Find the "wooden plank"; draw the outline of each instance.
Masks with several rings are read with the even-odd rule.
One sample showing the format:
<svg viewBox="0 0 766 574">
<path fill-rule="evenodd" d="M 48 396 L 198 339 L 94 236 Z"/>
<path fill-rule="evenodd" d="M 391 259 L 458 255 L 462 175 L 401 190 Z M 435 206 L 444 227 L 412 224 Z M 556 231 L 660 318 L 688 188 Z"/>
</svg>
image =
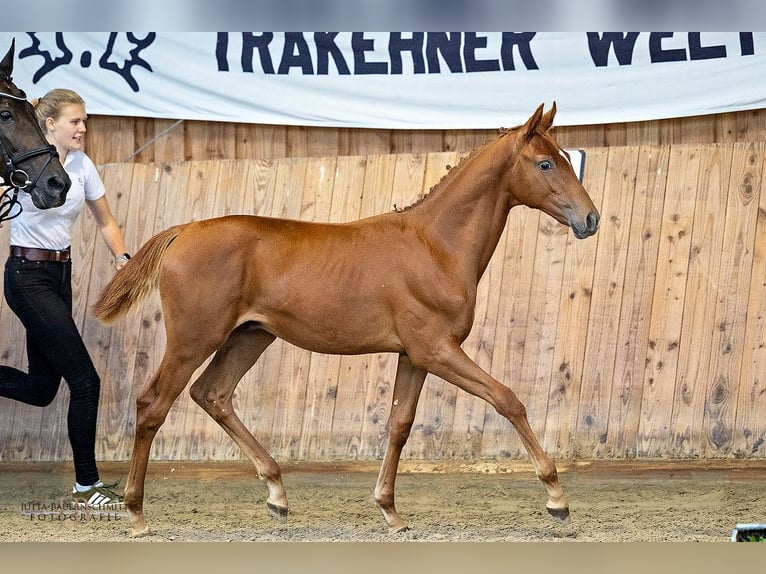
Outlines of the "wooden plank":
<svg viewBox="0 0 766 574">
<path fill-rule="evenodd" d="M 747 321 L 745 336 L 743 343 L 742 368 L 737 389 L 736 413 L 733 431 L 733 440 L 732 453 L 737 459 L 754 457 L 766 458 L 766 375 L 766 294 L 766 194 L 761 187 L 766 176 L 766 143 L 753 144 L 753 152 L 759 160 L 753 167 L 752 184 L 754 189 L 760 190 L 758 214 L 753 249 L 753 262 L 750 282 Z"/>
<path fill-rule="evenodd" d="M 267 450 L 272 446 L 273 419 L 279 384 L 284 384 L 279 375 L 281 343 L 274 343 L 244 376 L 237 388 L 234 398 L 234 407 L 244 424 Z M 271 215 L 275 196 L 277 164 L 270 160 L 250 160 L 245 162 L 248 166 L 247 180 L 241 183 L 242 197 L 242 212 L 260 215 Z M 244 459 L 243 452 L 230 440 L 230 457 L 234 459 Z"/>
<path fill-rule="evenodd" d="M 194 120 L 186 120 L 184 124 L 185 132 L 185 160 L 204 161 L 236 158 L 236 125 L 230 122 L 214 122 Z M 160 160 L 165 158 L 155 158 L 155 161 Z"/>
<path fill-rule="evenodd" d="M 714 312 L 720 287 L 717 280 L 710 280 L 719 276 L 722 250 L 726 208 L 732 157 L 732 147 L 708 146 L 700 150 L 701 162 L 697 187 L 693 229 L 679 355 L 678 373 L 676 379 L 675 397 L 670 424 L 672 439 L 668 447 L 667 457 L 699 457 L 704 446 L 702 436 L 706 382 L 710 376 L 710 362 L 713 351 L 713 334 L 716 329 Z"/>
<path fill-rule="evenodd" d="M 560 456 L 581 458 L 598 455 L 605 441 L 609 419 L 609 406 L 614 378 L 616 345 L 623 291 L 626 280 L 626 263 L 636 177 L 638 148 L 605 148 L 587 154 L 586 169 L 589 173 L 585 184 L 601 214 L 600 228 L 594 240 L 578 241 L 571 236 L 567 249 L 567 267 L 561 296 L 557 348 L 563 352 L 554 362 L 555 377 L 560 385 L 572 383 L 566 393 L 569 415 L 563 426 L 569 429 L 569 436 L 561 434 L 558 440 Z"/>
<path fill-rule="evenodd" d="M 616 345 L 615 370 L 609 405 L 606 442 L 598 452 L 603 457 L 636 457 L 637 441 L 641 410 L 650 321 L 650 313 L 654 293 L 669 156 L 669 147 L 641 147 L 638 152 L 636 176 L 626 267 L 631 279 L 624 282 L 619 327 L 615 341 Z"/>
<path fill-rule="evenodd" d="M 188 221 L 185 206 L 187 202 L 191 203 L 199 190 L 188 185 L 192 167 L 190 163 L 155 165 L 154 173 L 144 174 L 144 178 L 156 178 L 155 186 L 150 187 L 151 191 L 157 194 L 157 205 L 154 221 L 148 220 L 144 233 L 146 238 L 175 224 Z M 135 350 L 133 370 L 134 392 L 138 393 L 156 372 L 165 350 L 165 334 L 159 295 L 155 290 L 140 306 L 137 310 L 139 328 Z M 179 454 L 174 450 L 178 446 L 177 427 L 184 414 L 177 412 L 187 410 L 186 398 L 181 398 L 172 408 L 167 421 L 159 430 L 152 446 L 151 455 L 152 459 L 171 459 Z"/>
<path fill-rule="evenodd" d="M 714 325 L 710 376 L 707 380 L 707 389 L 704 411 L 703 431 L 707 439 L 704 444 L 706 458 L 729 456 L 732 448 L 736 413 L 737 394 L 744 343 L 748 309 L 748 299 L 753 259 L 764 156 L 761 147 L 756 144 L 737 144 L 734 148 L 734 165 L 738 166 L 731 173 L 722 245 L 722 250 L 725 254 L 721 262 L 716 305 L 714 315 Z"/>
<path fill-rule="evenodd" d="M 512 388 L 522 402 L 528 399 L 527 381 L 523 379 L 522 366 L 527 339 L 528 311 L 533 281 L 533 273 L 541 216 L 539 212 L 526 209 L 515 209 L 510 212 L 506 230 L 505 256 L 502 262 L 503 289 L 498 302 L 497 332 L 494 337 L 494 346 L 490 374 L 502 383 Z M 489 407 L 485 407 L 484 424 L 481 441 L 481 457 L 517 458 L 524 456 L 525 452 L 509 421 Z"/>
<path fill-rule="evenodd" d="M 250 176 L 250 168 L 253 162 L 237 160 L 223 160 L 218 162 L 218 179 L 216 186 L 215 200 L 209 217 L 215 217 L 236 214 L 247 214 L 251 208 L 252 202 L 249 198 L 255 190 L 254 180 Z"/>
<path fill-rule="evenodd" d="M 126 460 L 130 458 L 135 421 L 135 400 L 139 384 L 144 381 L 135 381 L 136 349 L 142 321 L 140 313 L 131 313 L 113 326 L 105 326 L 91 316 L 85 327 L 85 334 L 90 347 L 95 349 L 94 360 L 101 375 L 102 387 L 97 436 L 97 457 L 101 460 Z M 123 229 L 124 238 L 129 251 L 134 252 L 153 234 L 159 186 L 159 172 L 158 167 L 126 164 L 116 166 L 111 170 L 105 171 L 105 183 L 108 189 L 121 189 L 123 194 L 114 204 L 114 214 Z M 93 283 L 100 286 L 92 292 L 88 303 L 90 307 L 111 275 L 104 274 L 94 278 Z M 111 263 L 111 258 L 104 253 L 98 265 L 106 269 Z"/>
<path fill-rule="evenodd" d="M 88 252 L 89 261 L 81 263 L 88 269 L 88 286 L 82 285 L 83 291 L 77 296 L 81 299 L 82 317 L 80 324 L 80 331 L 101 379 L 101 393 L 97 434 L 97 459 L 114 460 L 115 453 L 108 447 L 111 424 L 104 422 L 110 419 L 110 413 L 116 411 L 124 415 L 126 404 L 120 394 L 113 394 L 115 386 L 120 387 L 122 382 L 121 374 L 114 375 L 110 372 L 104 359 L 110 355 L 109 351 L 111 334 L 108 328 L 97 321 L 88 311 L 103 287 L 114 274 L 114 258 L 99 233 L 89 210 L 85 208 L 85 216 L 81 217 L 78 225 L 80 237 L 89 239 L 91 243 L 95 243 Z M 130 193 L 134 169 L 130 164 L 121 165 L 113 164 L 99 168 L 111 210 L 125 236 L 125 223 L 132 194 Z M 60 434 L 66 436 L 67 426 L 65 409 L 61 409 L 59 421 Z M 107 448 L 103 448 L 103 438 L 107 438 Z M 53 456 L 52 460 L 60 460 L 61 456 Z M 73 245 L 81 240 L 73 238 Z"/>
<path fill-rule="evenodd" d="M 477 287 L 477 299 L 474 322 L 471 333 L 463 345 L 466 354 L 488 373 L 491 373 L 496 343 L 495 337 L 498 323 L 498 310 L 501 298 L 509 296 L 503 289 L 504 262 L 509 231 L 507 224 L 490 262 Z M 449 441 L 443 450 L 442 457 L 473 460 L 481 456 L 482 438 L 488 405 L 485 401 L 458 389 L 456 394 Z"/>
<path fill-rule="evenodd" d="M 272 434 L 272 453 L 278 456 L 296 460 L 300 460 L 300 432 L 305 412 L 308 373 L 311 355 L 309 352 L 278 340 L 269 351 L 280 353 L 279 368 L 270 375 L 275 379 L 270 383 L 276 385 Z M 290 160 L 278 163 L 274 194 L 275 195 L 272 216 L 295 219 L 299 218 L 303 203 L 303 194 L 306 177 L 306 161 Z"/>
<path fill-rule="evenodd" d="M 211 443 L 208 439 L 211 432 L 219 444 L 223 438 L 223 432 L 209 419 L 208 415 L 191 400 L 188 392 L 184 391 L 180 395 L 171 409 L 163 426 L 165 431 L 166 447 L 174 458 L 207 458 Z M 183 199 L 178 206 L 175 216 L 182 222 L 206 219 L 214 215 L 221 162 L 188 162 L 181 165 L 179 177 L 174 184 L 183 188 Z M 190 376 L 190 382 L 194 382 L 209 363 L 209 358 Z"/>
<path fill-rule="evenodd" d="M 360 156 L 389 153 L 427 153 L 469 150 L 480 145 L 494 134 L 494 130 L 402 130 L 263 125 L 225 122 L 187 121 L 131 161 L 138 163 L 146 161 L 167 162 L 220 159 L 273 159 L 293 157 L 352 155 Z M 556 126 L 557 141 L 564 147 L 590 147 L 635 145 L 706 144 L 725 142 L 766 141 L 766 110 L 749 110 L 740 112 L 650 121 L 584 126 Z M 91 115 L 88 124 L 88 152 L 97 164 L 122 162 L 150 137 L 159 134 L 174 121 L 163 119 L 125 118 Z"/>
<path fill-rule="evenodd" d="M 154 127 L 150 133 L 152 142 L 147 151 L 151 156 L 151 160 L 142 161 L 138 158 L 134 159 L 138 163 L 155 163 L 176 162 L 185 161 L 187 158 L 185 152 L 185 121 L 177 125 L 176 120 L 164 119 L 156 119 L 152 122 Z M 204 159 L 202 158 L 188 158 L 191 159 Z"/>
<path fill-rule="evenodd" d="M 391 153 L 391 130 L 385 130 L 358 128 L 353 129 L 343 129 L 339 130 L 337 155 L 349 155 L 364 156 L 370 158 L 374 156 L 385 155 Z"/>
<path fill-rule="evenodd" d="M 656 283 L 652 305 L 646 365 L 644 376 L 642 403 L 642 413 L 639 430 L 637 455 L 641 456 L 660 457 L 668 451 L 672 439 L 670 426 L 675 390 L 686 288 L 697 185 L 697 175 L 700 169 L 700 149 L 694 146 L 680 146 L 671 148 L 659 251 L 657 261 Z"/>
<path fill-rule="evenodd" d="M 362 385 L 361 381 L 341 380 L 343 358 L 336 355 L 326 355 L 313 353 L 311 359 L 307 398 L 307 412 L 312 415 L 304 420 L 301 444 L 304 458 L 315 460 L 331 460 L 334 456 L 337 440 L 344 444 L 348 439 L 348 430 L 339 428 L 334 423 L 335 413 L 345 405 L 337 403 L 340 385 Z M 333 174 L 327 174 L 328 182 L 332 187 L 331 192 L 322 193 L 327 198 L 331 198 L 331 203 L 325 206 L 321 215 L 317 214 L 314 220 L 336 222 L 352 221 L 359 218 L 361 206 L 363 184 L 367 167 L 366 157 L 345 157 L 323 167 L 322 173 L 334 170 Z M 346 435 L 339 437 L 333 436 L 336 431 Z M 357 362 L 361 359 L 356 357 Z"/>
<path fill-rule="evenodd" d="M 238 132 L 237 158 L 251 158 L 261 160 L 268 160 L 278 158 L 285 158 L 290 156 L 287 145 L 287 126 L 262 125 L 239 127 Z M 247 129 L 248 134 L 244 136 L 241 131 Z"/>
<path fill-rule="evenodd" d="M 549 440 L 557 441 L 556 436 L 560 431 L 555 422 L 564 414 L 557 408 L 566 408 L 565 403 L 559 401 L 567 396 L 562 391 L 569 386 L 562 380 L 555 380 L 559 373 L 555 370 L 554 363 L 558 327 L 559 303 L 566 257 L 566 246 L 570 230 L 547 215 L 541 213 L 536 251 L 532 271 L 532 282 L 527 317 L 527 329 L 524 338 L 526 342 L 521 367 L 521 383 L 516 394 L 526 407 L 531 427 L 546 450 L 555 449 L 548 444 Z"/>
<path fill-rule="evenodd" d="M 418 452 L 418 458 L 435 459 L 444 458 L 449 447 L 450 433 L 454 417 L 458 391 L 456 387 L 433 375 L 428 375 L 421 394 L 411 437 L 408 445 L 413 453 Z M 419 197 L 425 198 L 448 171 L 448 166 L 455 166 L 458 160 L 457 154 L 443 154 L 430 154 L 425 157 L 425 168 Z M 425 203 L 422 208 L 428 209 Z"/>
<path fill-rule="evenodd" d="M 370 368 L 378 359 L 373 355 L 363 355 L 358 357 L 341 357 L 335 410 L 332 423 L 333 451 L 331 456 L 335 459 L 354 460 L 359 458 L 363 440 L 363 423 L 365 412 L 367 390 L 370 385 Z M 366 166 L 361 191 L 359 218 L 372 216 L 390 210 L 396 163 L 396 155 L 387 155 L 366 157 Z"/>
<path fill-rule="evenodd" d="M 273 345 L 243 377 L 234 396 L 234 407 L 243 422 L 251 431 L 257 440 L 262 443 L 267 450 L 271 449 L 275 436 L 283 436 L 284 430 L 275 431 L 275 408 L 282 385 L 294 384 L 287 377 L 281 376 L 280 369 L 282 350 L 287 344 L 280 341 Z M 237 206 L 231 206 L 231 212 L 248 213 L 271 216 L 279 203 L 279 194 L 276 190 L 277 180 L 277 164 L 269 160 L 253 160 L 245 162 L 249 166 L 248 173 L 235 174 L 229 185 L 239 190 Z M 317 187 L 312 187 L 311 193 L 305 192 L 298 214 L 302 219 L 312 219 L 313 215 L 306 211 L 308 205 L 315 201 L 309 197 L 317 195 Z M 225 455 L 227 459 L 243 459 L 244 455 L 233 441 L 227 439 Z M 314 161 L 308 168 L 304 167 L 307 173 L 314 171 L 321 162 Z M 295 162 L 289 162 L 288 170 L 294 168 Z M 293 432 L 300 433 L 300 425 Z M 293 199 L 297 199 L 297 195 L 293 195 Z M 298 383 L 305 384 L 305 380 Z"/>
<path fill-rule="evenodd" d="M 87 126 L 88 127 L 84 149 L 97 166 L 108 163 L 120 163 L 131 157 L 137 148 L 135 134 L 135 126 L 136 122 L 134 118 L 118 116 L 98 116 L 92 115 L 88 117 Z"/>
<path fill-rule="evenodd" d="M 298 438 L 299 459 L 326 460 L 330 459 L 332 419 L 334 413 L 338 382 L 339 358 L 335 356 L 316 353 L 310 353 L 307 376 L 303 424 L 293 430 Z M 343 159 L 324 158 L 308 161 L 303 199 L 302 220 L 325 222 L 330 221 L 332 214 L 332 206 L 335 201 L 342 203 L 350 185 L 349 179 L 362 178 L 353 168 L 359 165 L 359 158 Z"/>
<path fill-rule="evenodd" d="M 364 417 L 362 423 L 362 441 L 360 451 L 362 458 L 377 458 L 382 456 L 385 451 L 388 437 L 387 422 L 390 411 L 397 357 L 392 354 L 369 355 L 368 381 L 365 398 Z M 396 157 L 391 197 L 387 211 L 394 205 L 402 206 L 411 204 L 419 197 L 422 190 L 425 171 L 425 156 L 416 154 L 401 154 Z M 410 443 L 422 444 L 422 439 L 416 436 L 411 438 L 402 455 L 404 458 L 411 457 L 410 453 L 418 450 L 410 450 Z M 414 428 L 412 435 L 418 435 L 423 430 Z"/>
<path fill-rule="evenodd" d="M 194 437 L 195 443 L 190 444 L 183 442 L 179 443 L 179 450 L 187 449 L 191 452 L 185 456 L 206 460 L 224 460 L 239 459 L 243 456 L 239 448 L 228 436 L 213 419 L 184 394 L 179 400 L 190 411 L 184 422 L 184 426 L 178 429 L 179 439 L 187 436 Z M 215 162 L 217 177 L 215 182 L 209 181 L 199 187 L 207 190 L 208 200 L 203 217 L 216 217 L 245 211 L 244 205 L 247 200 L 247 193 L 253 188 L 249 180 L 249 170 L 251 162 L 230 160 Z M 239 385 L 232 399 L 234 411 L 247 410 L 247 406 L 240 401 L 240 389 Z M 192 382 L 196 380 L 209 363 L 207 360 L 191 377 Z M 199 164 L 200 171 L 207 171 L 207 161 Z M 194 432 L 188 432 L 185 427 L 191 427 Z"/>
</svg>

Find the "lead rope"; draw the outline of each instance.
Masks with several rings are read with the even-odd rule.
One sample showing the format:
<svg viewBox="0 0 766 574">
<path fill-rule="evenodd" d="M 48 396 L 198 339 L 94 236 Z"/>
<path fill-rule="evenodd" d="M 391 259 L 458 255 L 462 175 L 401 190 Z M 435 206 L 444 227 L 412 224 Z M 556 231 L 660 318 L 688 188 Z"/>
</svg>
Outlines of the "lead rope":
<svg viewBox="0 0 766 574">
<path fill-rule="evenodd" d="M 18 200 L 18 188 L 14 187 L 5 188 L 0 196 L 0 224 L 4 221 L 8 221 L 17 217 L 22 213 L 22 209 L 21 204 Z M 18 210 L 14 213 L 12 213 L 16 206 L 18 206 Z"/>
</svg>

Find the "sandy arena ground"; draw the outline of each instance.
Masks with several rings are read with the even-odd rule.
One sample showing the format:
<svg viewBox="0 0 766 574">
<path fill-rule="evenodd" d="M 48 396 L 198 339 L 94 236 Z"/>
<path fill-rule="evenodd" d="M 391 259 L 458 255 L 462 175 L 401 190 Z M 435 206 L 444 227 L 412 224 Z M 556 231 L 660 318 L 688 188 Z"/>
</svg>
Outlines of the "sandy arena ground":
<svg viewBox="0 0 766 574">
<path fill-rule="evenodd" d="M 723 542 L 730 540 L 732 529 L 739 523 L 766 522 L 766 461 L 649 462 L 645 461 L 558 463 L 562 484 L 570 500 L 572 515 L 569 525 L 557 524 L 545 512 L 546 493 L 525 463 L 435 464 L 402 462 L 397 485 L 397 507 L 412 529 L 391 537 L 372 499 L 378 464 L 348 463 L 315 465 L 283 464 L 283 478 L 291 506 L 287 525 L 272 520 L 265 507 L 266 490 L 247 463 L 150 462 L 145 508 L 152 535 L 136 539 L 129 538 L 127 516 L 123 510 L 86 515 L 70 508 L 56 509 L 71 487 L 72 465 L 37 463 L 3 463 L 0 467 L 0 541 L 112 541 L 156 542 L 177 541 L 364 541 L 607 541 L 611 542 L 690 541 Z M 127 463 L 101 464 L 102 477 L 107 481 L 127 475 Z"/>
</svg>

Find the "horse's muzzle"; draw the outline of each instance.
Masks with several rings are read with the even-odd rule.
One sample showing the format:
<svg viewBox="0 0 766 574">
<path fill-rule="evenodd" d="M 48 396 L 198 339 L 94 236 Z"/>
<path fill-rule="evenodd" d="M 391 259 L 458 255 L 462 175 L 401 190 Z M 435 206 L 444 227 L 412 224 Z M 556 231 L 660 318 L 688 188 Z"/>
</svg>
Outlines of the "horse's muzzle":
<svg viewBox="0 0 766 574">
<path fill-rule="evenodd" d="M 68 190 L 72 182 L 66 181 L 58 176 L 50 176 L 44 186 L 36 185 L 30 192 L 33 204 L 40 209 L 46 209 L 58 207 L 64 204 Z"/>
<path fill-rule="evenodd" d="M 600 217 L 597 212 L 591 212 L 584 218 L 583 225 L 579 225 L 574 222 L 570 223 L 570 226 L 576 238 L 583 239 L 591 236 L 595 234 L 599 227 Z"/>
</svg>

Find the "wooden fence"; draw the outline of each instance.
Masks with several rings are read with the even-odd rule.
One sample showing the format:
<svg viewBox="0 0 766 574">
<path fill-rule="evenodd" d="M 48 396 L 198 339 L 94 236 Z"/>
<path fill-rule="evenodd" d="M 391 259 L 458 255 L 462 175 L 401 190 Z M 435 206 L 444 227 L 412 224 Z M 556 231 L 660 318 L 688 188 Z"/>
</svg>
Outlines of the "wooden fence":
<svg viewBox="0 0 766 574">
<path fill-rule="evenodd" d="M 603 216 L 599 234 L 581 242 L 553 219 L 523 207 L 511 211 L 507 230 L 480 285 L 474 330 L 464 346 L 480 365 L 514 389 L 527 408 L 532 426 L 549 454 L 562 458 L 665 458 L 766 458 L 766 196 L 763 186 L 766 143 L 588 148 L 585 183 Z M 113 209 L 133 250 L 156 232 L 176 223 L 229 213 L 250 213 L 323 221 L 347 221 L 413 202 L 459 160 L 456 152 L 264 160 L 197 161 L 160 164 L 109 164 L 101 167 Z M 313 354 L 277 341 L 239 384 L 234 406 L 258 439 L 280 460 L 367 460 L 382 457 L 396 356 L 341 357 Z M 157 368 L 164 346 L 162 318 L 156 293 L 135 313 L 110 328 L 99 324 L 87 311 L 112 273 L 111 259 L 88 214 L 80 219 L 74 238 L 75 316 L 103 380 L 97 452 L 101 460 L 125 460 L 131 452 L 136 390 Z M 429 375 L 405 457 L 414 460 L 516 458 L 525 456 L 515 430 L 486 404 Z M 0 459 L 5 460 L 63 460 L 71 457 L 66 435 L 67 388 L 64 383 L 54 403 L 43 410 L 0 398 Z M 184 392 L 156 438 L 151 456 L 156 459 L 241 459 L 241 452 Z M 0 308 L 0 362 L 25 369 L 24 338 L 19 322 L 3 302 Z M 7 250 L 8 233 L 1 233 L 0 249 Z"/>
<path fill-rule="evenodd" d="M 233 159 L 279 159 L 287 157 L 321 157 L 354 155 L 359 156 L 408 153 L 460 152 L 471 150 L 496 134 L 495 129 L 453 130 L 395 130 L 266 125 L 230 122 L 178 121 L 166 119 L 93 116 L 88 120 L 87 151 L 97 164 L 116 163 L 125 161 L 138 163 Z M 653 145 L 728 143 L 766 141 L 766 109 L 638 122 L 581 126 L 556 126 L 556 139 L 562 146 L 571 148 Z M 510 118 L 505 127 L 521 122 Z"/>
</svg>

